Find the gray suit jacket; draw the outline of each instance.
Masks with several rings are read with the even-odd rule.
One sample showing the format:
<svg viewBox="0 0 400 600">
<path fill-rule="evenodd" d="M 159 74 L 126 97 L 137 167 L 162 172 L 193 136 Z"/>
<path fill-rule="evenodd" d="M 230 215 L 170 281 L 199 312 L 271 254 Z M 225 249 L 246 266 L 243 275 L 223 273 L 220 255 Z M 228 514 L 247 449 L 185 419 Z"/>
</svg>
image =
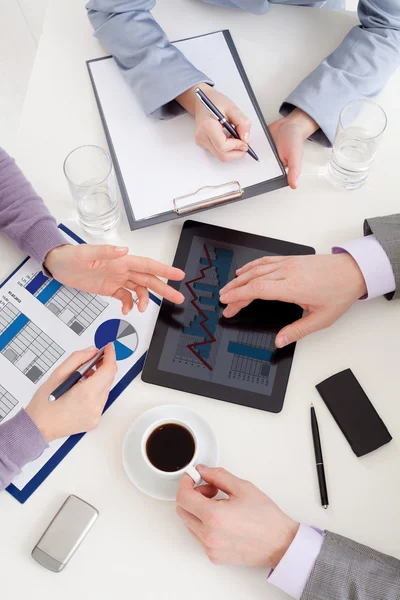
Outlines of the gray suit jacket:
<svg viewBox="0 0 400 600">
<path fill-rule="evenodd" d="M 367 219 L 364 223 L 364 234 L 367 235 L 373 233 L 385 251 L 391 263 L 396 283 L 396 292 L 386 295 L 389 300 L 393 298 L 400 299 L 400 213 L 386 216 Z M 400 0 L 398 0 L 400 6 Z"/>
<path fill-rule="evenodd" d="M 400 600 L 400 561 L 334 533 L 327 532 L 322 548 L 302 595 L 300 600 Z"/>
<path fill-rule="evenodd" d="M 322 128 L 312 137 L 326 145 L 333 142 L 340 112 L 343 106 L 352 100 L 363 98 L 372 98 L 378 94 L 400 61 L 400 0 L 359 0 L 358 7 L 360 26 L 353 28 L 337 49 L 320 64 L 289 96 L 281 106 L 281 114 L 286 115 L 296 106 L 308 113 Z M 157 0 L 90 0 L 87 5 L 89 18 L 95 30 L 95 35 L 112 54 L 139 100 L 146 114 L 161 118 L 170 118 L 184 110 L 174 99 L 184 91 L 201 82 L 212 83 L 206 74 L 198 71 L 168 40 L 164 32 L 150 13 Z M 285 4 L 332 8 L 344 8 L 346 0 L 203 0 L 209 3 L 259 14 L 268 12 L 272 4 Z"/>
</svg>

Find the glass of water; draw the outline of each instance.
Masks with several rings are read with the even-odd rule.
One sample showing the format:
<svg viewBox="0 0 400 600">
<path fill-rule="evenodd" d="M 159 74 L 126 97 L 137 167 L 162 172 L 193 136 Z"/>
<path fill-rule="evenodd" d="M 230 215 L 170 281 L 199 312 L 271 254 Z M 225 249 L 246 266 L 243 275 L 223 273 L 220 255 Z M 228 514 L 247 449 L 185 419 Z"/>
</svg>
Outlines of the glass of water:
<svg viewBox="0 0 400 600">
<path fill-rule="evenodd" d="M 119 222 L 120 217 L 116 189 L 116 182 L 111 157 L 104 149 L 93 145 L 85 145 L 77 148 L 68 154 L 64 162 L 64 171 L 73 197 L 77 205 L 78 218 L 81 226 L 86 232 L 94 236 L 99 236 L 115 232 Z"/>
<path fill-rule="evenodd" d="M 355 190 L 364 185 L 367 180 L 371 166 L 375 158 L 379 144 L 387 123 L 387 118 L 383 109 L 373 101 L 365 100 L 356 100 L 346 105 L 341 112 L 334 142 L 328 171 L 331 181 L 337 186 L 347 190 Z"/>
</svg>

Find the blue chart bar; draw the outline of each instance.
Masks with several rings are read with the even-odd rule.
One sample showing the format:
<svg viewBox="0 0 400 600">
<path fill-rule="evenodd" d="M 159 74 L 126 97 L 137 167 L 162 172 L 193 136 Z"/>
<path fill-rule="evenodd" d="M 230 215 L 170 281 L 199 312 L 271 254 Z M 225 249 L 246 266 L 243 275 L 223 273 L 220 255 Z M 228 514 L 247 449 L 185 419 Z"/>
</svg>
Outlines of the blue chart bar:
<svg viewBox="0 0 400 600">
<path fill-rule="evenodd" d="M 62 287 L 61 283 L 53 279 L 50 282 L 40 293 L 37 297 L 38 300 L 43 304 L 45 304 L 49 299 L 55 295 L 58 290 Z"/>
<path fill-rule="evenodd" d="M 190 335 L 198 337 L 205 337 L 205 332 L 201 325 L 197 323 L 191 322 L 189 326 L 190 327 L 184 327 L 183 329 L 183 333 L 187 335 Z"/>
<path fill-rule="evenodd" d="M 21 314 L 3 331 L 3 332 L 0 336 L 0 351 L 2 351 L 9 343 L 22 329 L 28 322 L 29 320 L 25 315 Z"/>
<path fill-rule="evenodd" d="M 36 291 L 49 279 L 41 272 L 40 272 L 32 279 L 26 287 L 26 290 L 33 295 L 37 292 Z"/>
<path fill-rule="evenodd" d="M 228 353 L 230 353 L 244 357 L 254 359 L 261 361 L 270 362 L 273 352 L 262 348 L 258 348 L 251 346 L 231 341 L 228 345 Z"/>
<path fill-rule="evenodd" d="M 194 282 L 193 287 L 197 290 L 205 291 L 210 292 L 217 292 L 219 291 L 219 287 L 214 285 L 198 282 Z"/>
<path fill-rule="evenodd" d="M 224 257 L 231 259 L 233 258 L 233 252 L 232 250 L 216 248 L 215 251 L 217 258 Z"/>
<path fill-rule="evenodd" d="M 200 303 L 203 304 L 209 305 L 218 306 L 219 302 L 219 294 L 217 294 L 210 297 L 201 296 L 199 299 Z"/>
<path fill-rule="evenodd" d="M 219 260 L 211 260 L 211 262 L 212 266 L 217 267 L 215 268 L 219 267 L 223 269 L 227 269 L 229 271 L 231 264 L 231 260 L 229 259 L 222 258 Z M 200 258 L 200 263 L 203 265 L 209 265 L 209 262 L 207 258 Z"/>
</svg>

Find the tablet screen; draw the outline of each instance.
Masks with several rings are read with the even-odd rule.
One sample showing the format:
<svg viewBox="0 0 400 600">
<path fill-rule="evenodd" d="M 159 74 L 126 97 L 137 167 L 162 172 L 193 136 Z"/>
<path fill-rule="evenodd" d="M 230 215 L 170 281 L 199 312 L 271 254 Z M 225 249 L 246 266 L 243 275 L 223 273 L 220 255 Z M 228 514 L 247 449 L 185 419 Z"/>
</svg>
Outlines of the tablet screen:
<svg viewBox="0 0 400 600">
<path fill-rule="evenodd" d="M 274 342 L 277 334 L 284 326 L 302 317 L 302 310 L 299 306 L 282 302 L 257 300 L 251 303 L 232 318 L 225 318 L 222 314 L 225 307 L 219 300 L 219 290 L 235 277 L 238 268 L 258 258 L 265 256 L 315 253 L 312 248 L 301 245 L 192 221 L 185 221 L 173 265 L 185 271 L 185 279 L 180 282 L 168 282 L 184 294 L 184 304 L 176 305 L 163 300 L 142 376 L 143 381 L 179 390 L 273 412 L 279 412 L 282 408 L 295 348 L 295 343 L 283 349 L 277 349 Z"/>
</svg>

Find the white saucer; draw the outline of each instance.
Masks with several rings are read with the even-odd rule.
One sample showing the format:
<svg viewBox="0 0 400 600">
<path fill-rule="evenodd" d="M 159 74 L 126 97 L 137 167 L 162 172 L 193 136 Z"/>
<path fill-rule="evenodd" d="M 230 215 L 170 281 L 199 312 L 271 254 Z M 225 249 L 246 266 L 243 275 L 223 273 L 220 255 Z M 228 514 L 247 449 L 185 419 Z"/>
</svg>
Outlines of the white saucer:
<svg viewBox="0 0 400 600">
<path fill-rule="evenodd" d="M 179 480 L 170 481 L 158 476 L 149 468 L 144 459 L 141 452 L 142 436 L 151 424 L 161 419 L 178 419 L 188 425 L 195 432 L 199 442 L 199 450 L 198 463 L 213 467 L 218 466 L 219 452 L 217 440 L 209 424 L 195 411 L 180 405 L 162 405 L 149 410 L 142 414 L 131 426 L 124 439 L 122 454 L 124 467 L 131 482 L 142 492 L 154 498 L 161 500 L 175 500 Z"/>
</svg>

